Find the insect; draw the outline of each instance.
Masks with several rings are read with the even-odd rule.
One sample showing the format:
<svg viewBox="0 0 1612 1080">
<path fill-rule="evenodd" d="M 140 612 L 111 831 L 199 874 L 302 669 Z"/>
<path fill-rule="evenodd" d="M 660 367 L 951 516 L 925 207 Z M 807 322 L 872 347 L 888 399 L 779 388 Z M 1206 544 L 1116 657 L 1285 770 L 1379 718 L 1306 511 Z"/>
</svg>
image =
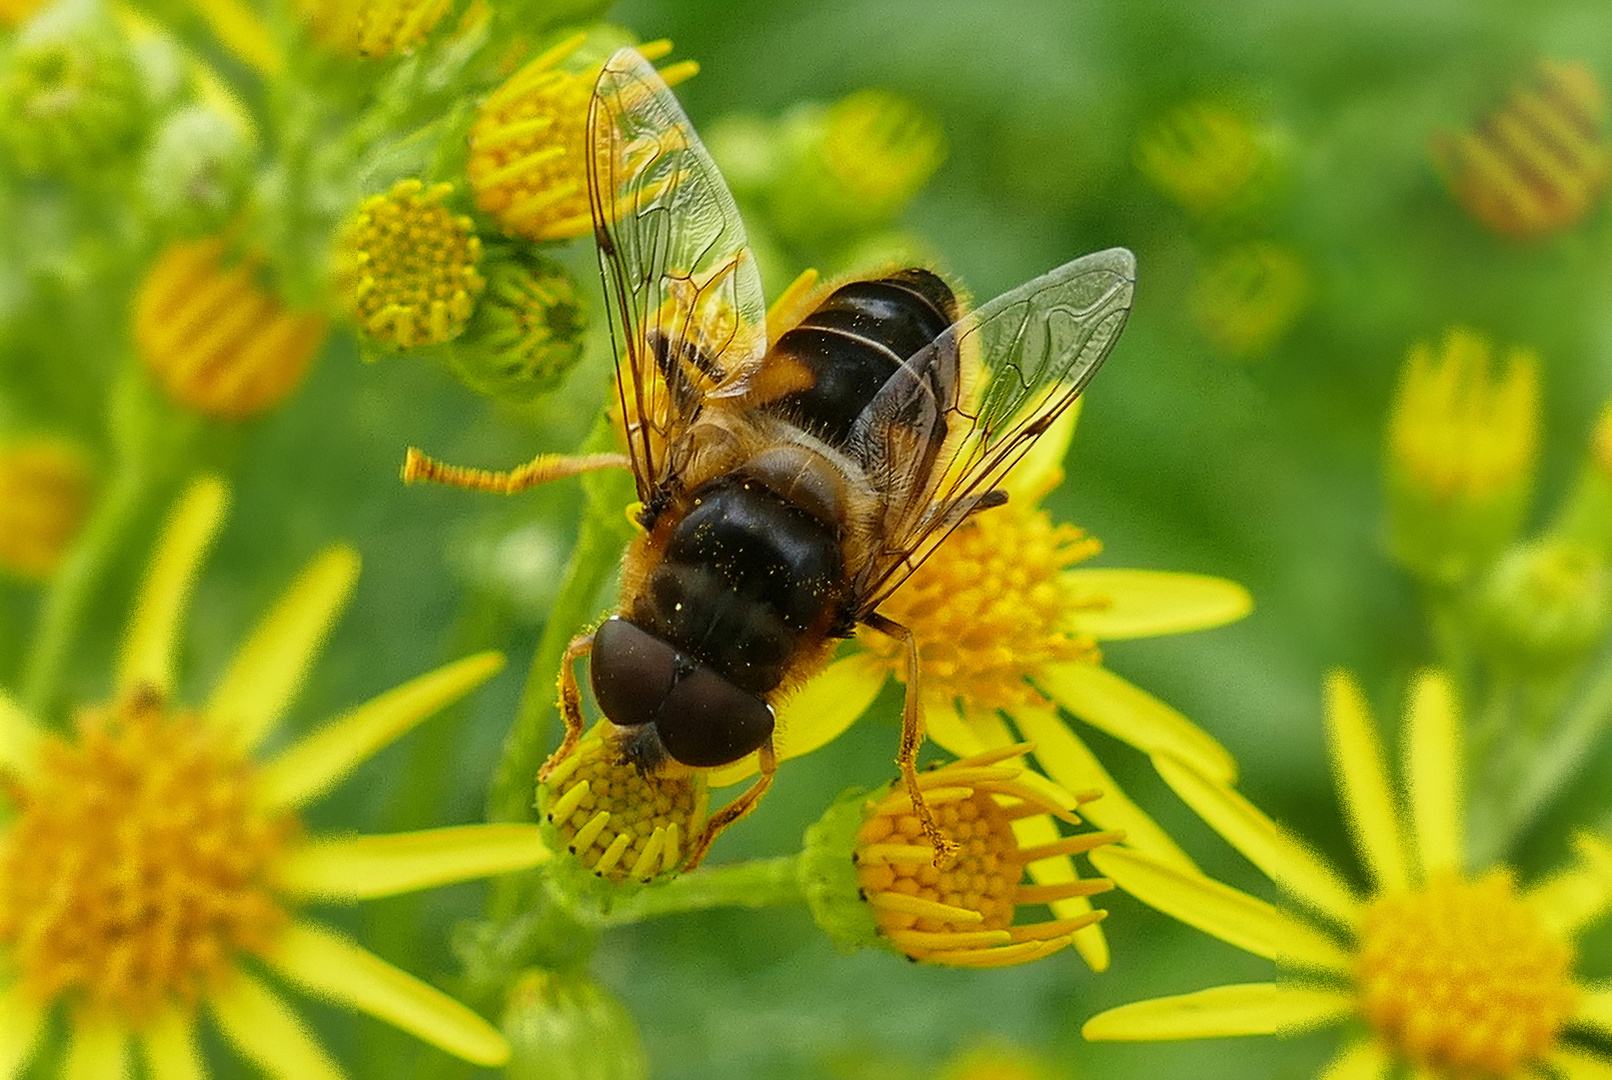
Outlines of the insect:
<svg viewBox="0 0 1612 1080">
<path fill-rule="evenodd" d="M 686 866 L 696 866 L 717 834 L 756 806 L 776 772 L 774 704 L 825 666 L 835 644 L 865 626 L 903 643 L 906 691 L 898 764 L 938 864 L 952 850 L 916 786 L 915 762 L 922 738 L 917 644 L 911 631 L 879 614 L 879 606 L 960 523 L 1006 500 L 996 484 L 1089 382 L 1124 327 L 1134 287 L 1134 258 L 1119 248 L 1074 260 L 966 314 L 940 276 L 917 267 L 841 284 L 769 341 L 767 304 L 735 201 L 678 103 L 648 61 L 625 48 L 603 66 L 589 109 L 589 192 L 617 362 L 616 390 L 628 447 L 626 455 L 545 456 L 509 473 L 490 473 L 442 465 L 410 449 L 404 477 L 507 492 L 597 467 L 630 466 L 636 479 L 640 532 L 624 556 L 618 612 L 570 644 L 559 678 L 566 736 L 544 771 L 573 751 L 585 726 L 575 663 L 589 657 L 592 689 L 621 755 L 645 771 L 715 768 L 757 752 L 760 773 L 749 788 L 715 815 L 691 845 Z"/>
</svg>

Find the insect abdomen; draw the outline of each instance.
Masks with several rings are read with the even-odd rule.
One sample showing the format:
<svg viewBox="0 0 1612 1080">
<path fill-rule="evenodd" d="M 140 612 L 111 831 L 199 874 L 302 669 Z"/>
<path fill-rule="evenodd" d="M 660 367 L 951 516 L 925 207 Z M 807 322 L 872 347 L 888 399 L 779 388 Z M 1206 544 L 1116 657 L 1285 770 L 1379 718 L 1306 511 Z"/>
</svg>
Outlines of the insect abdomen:
<svg viewBox="0 0 1612 1080">
<path fill-rule="evenodd" d="M 956 301 L 949 287 L 936 275 L 923 269 L 909 269 L 875 280 L 850 282 L 834 291 L 815 311 L 777 340 L 772 351 L 804 367 L 813 377 L 812 387 L 783 396 L 768 407 L 836 447 L 844 447 L 854 421 L 903 361 L 929 344 L 956 319 Z"/>
<path fill-rule="evenodd" d="M 729 475 L 710 482 L 694 492 L 692 509 L 674 525 L 662 558 L 630 613 L 632 621 L 728 678 L 734 686 L 761 695 L 779 686 L 801 635 L 822 624 L 843 590 L 843 558 L 834 527 L 786 502 L 763 486 Z"/>
</svg>

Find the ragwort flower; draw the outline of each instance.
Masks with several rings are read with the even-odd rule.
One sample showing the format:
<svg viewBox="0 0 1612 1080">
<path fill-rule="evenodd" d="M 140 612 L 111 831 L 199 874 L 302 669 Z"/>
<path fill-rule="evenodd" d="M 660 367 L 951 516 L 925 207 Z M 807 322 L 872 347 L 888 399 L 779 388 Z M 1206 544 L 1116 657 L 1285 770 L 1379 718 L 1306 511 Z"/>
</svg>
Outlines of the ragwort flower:
<svg viewBox="0 0 1612 1080">
<path fill-rule="evenodd" d="M 1068 524 L 1056 524 L 1036 503 L 1062 480 L 1061 462 L 1076 424 L 1073 410 L 1047 431 L 1001 486 L 1010 494 L 1007 504 L 975 516 L 954 532 L 879 610 L 912 630 L 919 645 L 923 715 L 931 740 L 965 758 L 1024 740 L 1035 743 L 1034 758 L 1048 777 L 1069 791 L 1103 791 L 1085 815 L 1100 828 L 1124 830 L 1128 844 L 1189 870 L 1194 864 L 1155 822 L 1125 796 L 1074 729 L 1060 716 L 1060 709 L 1147 753 L 1174 752 L 1224 780 L 1235 778 L 1235 763 L 1219 744 L 1178 712 L 1101 666 L 1098 642 L 1196 630 L 1234 621 L 1249 612 L 1252 600 L 1239 584 L 1208 576 L 1139 570 L 1075 568 L 1100 548 L 1098 542 Z M 844 654 L 780 708 L 775 739 L 779 760 L 808 752 L 834 739 L 871 705 L 889 676 L 901 676 L 902 656 L 895 643 L 874 632 L 857 638 L 863 648 Z M 1094 969 L 1106 967 L 1108 952 L 1099 927 L 1077 933 L 1076 944 Z M 1044 815 L 1015 823 L 1025 844 L 1052 843 L 1058 836 L 1052 819 Z M 1068 860 L 1031 865 L 1035 880 L 1052 885 L 1074 875 Z M 754 756 L 711 773 L 713 787 L 736 782 L 755 771 Z M 1084 898 L 1054 901 L 1054 913 L 1073 918 L 1091 910 Z"/>
<path fill-rule="evenodd" d="M 1337 672 L 1327 680 L 1327 719 L 1333 762 L 1353 839 L 1374 886 L 1361 898 L 1331 865 L 1221 781 L 1163 755 L 1155 761 L 1161 774 L 1201 817 L 1286 891 L 1330 925 L 1328 929 L 1203 876 L 1138 852 L 1113 849 L 1093 853 L 1093 864 L 1124 888 L 1169 915 L 1301 974 L 1300 981 L 1230 985 L 1122 1006 L 1094 1017 L 1084 1028 L 1089 1039 L 1152 1040 L 1291 1033 L 1354 1019 L 1369 1030 L 1350 1039 L 1324 1074 L 1330 1080 L 1385 1078 L 1394 1062 L 1410 1066 L 1420 1078 L 1536 1077 L 1544 1066 L 1571 1080 L 1604 1077 L 1608 1066 L 1563 1040 L 1571 1026 L 1612 1036 L 1612 987 L 1584 985 L 1573 976 L 1574 937 L 1612 907 L 1612 845 L 1585 834 L 1576 841 L 1582 862 L 1524 890 L 1506 868 L 1467 869 L 1463 849 L 1461 732 L 1448 681 L 1437 672 L 1421 675 L 1412 689 L 1406 724 L 1406 814 L 1401 814 L 1363 696 L 1351 677 Z"/>
<path fill-rule="evenodd" d="M 488 652 L 446 665 L 354 708 L 265 760 L 254 759 L 289 706 L 357 575 L 357 556 L 337 546 L 316 557 L 238 652 L 203 708 L 187 708 L 173 701 L 174 659 L 184 602 L 225 510 L 226 492 L 217 480 L 201 480 L 183 496 L 164 530 L 120 647 L 111 703 L 81 711 L 72 735 L 48 733 L 0 695 L 0 780 L 16 811 L 0 833 L 0 1076 L 19 1076 L 55 1009 L 68 1023 L 63 1076 L 127 1075 L 131 1040 L 138 1045 L 153 1078 L 206 1076 L 197 1042 L 203 1007 L 231 1045 L 273 1077 L 340 1077 L 342 1073 L 260 969 L 321 998 L 370 1013 L 469 1061 L 497 1065 L 509 1056 L 504 1038 L 472 1011 L 296 910 L 304 904 L 384 896 L 536 865 L 548 855 L 534 825 L 463 826 L 384 836 L 305 836 L 297 813 L 366 758 L 498 671 L 503 658 Z"/>
</svg>

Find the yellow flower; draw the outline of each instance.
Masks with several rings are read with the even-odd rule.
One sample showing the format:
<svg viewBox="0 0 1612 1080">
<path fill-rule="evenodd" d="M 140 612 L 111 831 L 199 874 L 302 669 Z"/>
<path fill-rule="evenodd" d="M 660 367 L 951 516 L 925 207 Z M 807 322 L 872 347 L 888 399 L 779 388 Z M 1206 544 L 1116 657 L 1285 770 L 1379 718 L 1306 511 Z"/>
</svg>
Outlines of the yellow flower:
<svg viewBox="0 0 1612 1080">
<path fill-rule="evenodd" d="M 43 580 L 53 573 L 82 524 L 90 504 L 90 471 L 82 454 L 65 444 L 31 439 L 0 447 L 0 572 L 31 580 Z"/>
<path fill-rule="evenodd" d="M 1262 352 L 1278 342 L 1308 305 L 1311 290 L 1309 275 L 1298 255 L 1286 246 L 1268 241 L 1254 241 L 1229 249 L 1201 267 L 1190 298 L 1191 315 L 1202 333 L 1217 347 L 1236 358 Z"/>
<path fill-rule="evenodd" d="M 1324 924 L 1294 914 L 1203 876 L 1138 852 L 1111 848 L 1093 853 L 1092 862 L 1122 887 L 1163 912 L 1297 973 L 1296 981 L 1230 985 L 1122 1006 L 1092 1018 L 1084 1028 L 1089 1039 L 1150 1040 L 1292 1033 L 1354 1019 L 1369 1031 L 1350 1038 L 1324 1073 L 1328 1080 L 1384 1078 L 1393 1063 L 1406 1064 L 1421 1078 L 1537 1077 L 1543 1065 L 1572 1080 L 1605 1077 L 1607 1066 L 1562 1038 L 1570 1026 L 1612 1036 L 1612 987 L 1580 983 L 1573 974 L 1574 938 L 1612 907 L 1612 845 L 1585 834 L 1576 841 L 1582 861 L 1524 891 L 1505 868 L 1468 869 L 1464 863 L 1461 726 L 1445 676 L 1431 671 L 1415 680 L 1406 716 L 1406 797 L 1401 811 L 1364 698 L 1352 677 L 1334 672 L 1326 683 L 1328 736 L 1346 820 L 1373 887 L 1361 897 L 1329 863 L 1225 784 L 1163 754 L 1155 760 L 1161 775 L 1203 819 Z"/>
<path fill-rule="evenodd" d="M 172 698 L 179 625 L 200 562 L 222 522 L 227 495 L 221 483 L 206 478 L 193 484 L 176 506 L 153 556 L 117 657 L 111 703 L 82 711 L 71 736 L 49 733 L 0 694 L 0 780 L 16 811 L 0 831 L 0 1078 L 17 1077 L 58 1007 L 68 1022 L 63 1077 L 128 1075 L 131 1043 L 138 1045 L 151 1077 L 205 1077 L 199 1042 L 202 1009 L 239 1053 L 273 1076 L 310 1078 L 343 1076 L 284 998 L 256 973 L 260 967 L 321 999 L 365 1011 L 469 1061 L 498 1065 L 509 1055 L 504 1038 L 472 1011 L 299 912 L 302 905 L 380 897 L 535 865 L 548 856 L 535 825 L 472 825 L 385 836 L 309 837 L 297 813 L 375 752 L 500 670 L 502 657 L 488 652 L 449 664 L 359 705 L 262 761 L 254 758 L 284 716 L 354 582 L 359 563 L 353 550 L 338 545 L 316 556 L 237 653 L 203 707 L 183 707 Z"/>
<path fill-rule="evenodd" d="M 564 240 L 588 234 L 592 227 L 587 190 L 587 114 L 602 62 L 577 72 L 560 67 L 585 43 L 584 34 L 565 40 L 528 63 L 482 102 L 471 132 L 466 174 L 478 208 L 492 217 L 507 234 L 537 241 Z M 669 87 L 689 78 L 699 69 L 690 61 L 662 68 L 660 74 Z M 642 55 L 653 62 L 671 51 L 670 41 L 655 41 L 638 47 Z"/>
<path fill-rule="evenodd" d="M 921 773 L 918 786 L 934 812 L 937 825 L 959 848 L 953 859 L 938 869 L 908 792 L 898 780 L 871 796 L 855 791 L 835 804 L 809 831 L 799 873 L 816 921 L 844 948 L 880 944 L 921 962 L 960 967 L 998 967 L 1039 959 L 1075 943 L 1077 933 L 1098 923 L 1105 913 L 1089 909 L 1041 922 L 1017 922 L 1019 908 L 1063 903 L 1112 889 L 1111 881 L 1081 878 L 1073 872 L 1069 857 L 1120 840 L 1119 832 L 1090 832 L 1063 837 L 1054 828 L 1049 839 L 1035 824 L 1054 817 L 1079 825 L 1074 809 L 1100 797 L 1095 791 L 1072 795 L 1024 767 L 1021 756 L 1033 747 L 1023 744 L 1003 747 Z M 1026 871 L 1044 862 L 1054 866 L 1052 883 L 1025 882 Z"/>
<path fill-rule="evenodd" d="M 1527 84 L 1517 88 L 1504 106 L 1486 117 L 1470 131 L 1437 136 L 1432 142 L 1432 156 L 1453 192 L 1472 215 L 1501 235 L 1524 240 L 1577 223 L 1600 197 L 1612 175 L 1612 142 L 1608 141 L 1606 93 L 1596 76 L 1582 64 L 1542 61 Z"/>
<path fill-rule="evenodd" d="M 1192 862 L 1156 823 L 1124 795 L 1060 710 L 1150 754 L 1171 751 L 1226 779 L 1235 778 L 1235 762 L 1217 742 L 1179 713 L 1100 665 L 1098 642 L 1191 631 L 1235 621 L 1251 610 L 1251 598 L 1240 585 L 1214 577 L 1142 570 L 1082 568 L 1071 565 L 1096 552 L 1098 544 L 1069 525 L 1055 525 L 1036 503 L 1062 480 L 1061 463 L 1076 425 L 1073 410 L 1048 430 L 1004 482 L 1008 503 L 973 517 L 955 532 L 879 610 L 912 630 L 919 644 L 922 706 L 929 739 L 962 758 L 1029 740 L 1040 770 L 1067 791 L 1103 791 L 1085 815 L 1100 828 L 1124 830 L 1128 844 L 1190 869 Z M 862 648 L 844 654 L 779 708 L 775 743 L 779 760 L 810 752 L 835 738 L 871 706 L 889 676 L 901 673 L 901 654 L 891 641 L 867 631 L 857 638 Z M 1109 954 L 1099 926 L 1077 933 L 1076 945 L 1095 970 L 1105 968 Z M 1052 818 L 1042 816 L 1019 823 L 1025 843 L 1050 843 L 1058 838 Z M 1051 884 L 1070 879 L 1073 870 L 1067 859 L 1042 861 L 1029 868 L 1036 881 Z M 735 783 L 756 771 L 754 755 L 710 774 L 712 786 Z M 1091 910 L 1079 897 L 1053 902 L 1054 913 L 1071 919 Z"/>
<path fill-rule="evenodd" d="M 1259 131 L 1229 107 L 1212 101 L 1195 101 L 1178 106 L 1142 131 L 1137 138 L 1132 157 L 1137 168 L 1161 193 L 1190 212 L 1202 214 L 1222 209 L 1244 195 L 1270 159 Z"/>
<path fill-rule="evenodd" d="M 324 339 L 327 323 L 321 315 L 288 311 L 281 299 L 256 281 L 260 263 L 251 257 L 232 266 L 225 265 L 226 239 L 217 237 L 169 244 L 147 272 L 135 299 L 133 330 L 135 344 L 153 378 L 177 402 L 203 415 L 225 419 L 244 419 L 266 411 L 283 401 L 300 381 Z"/>
<path fill-rule="evenodd" d="M 437 184 L 427 189 L 417 178 L 398 181 L 387 194 L 369 196 L 343 227 L 334 253 L 336 288 L 341 302 L 361 331 L 375 339 L 401 349 L 445 342 L 461 334 L 486 283 L 478 270 L 483 248 L 469 217 L 454 214 L 441 203 L 454 190 L 450 184 Z"/>
</svg>

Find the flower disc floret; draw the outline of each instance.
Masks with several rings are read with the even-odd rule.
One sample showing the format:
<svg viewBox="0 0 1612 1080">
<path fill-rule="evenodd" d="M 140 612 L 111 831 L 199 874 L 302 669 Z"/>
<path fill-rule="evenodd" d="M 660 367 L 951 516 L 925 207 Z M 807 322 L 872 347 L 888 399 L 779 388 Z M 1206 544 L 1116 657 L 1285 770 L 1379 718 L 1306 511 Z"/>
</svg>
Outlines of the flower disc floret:
<svg viewBox="0 0 1612 1080">
<path fill-rule="evenodd" d="M 305 0 L 300 6 L 304 17 L 320 42 L 335 51 L 360 58 L 379 59 L 408 52 L 423 42 L 430 31 L 452 5 L 450 0 Z"/>
<path fill-rule="evenodd" d="M 39 775 L 21 792 L 19 813 L 0 857 L 0 939 L 20 973 L 21 986 L 40 1003 L 66 995 L 96 1010 L 125 1018 L 149 1019 L 169 1001 L 191 1006 L 221 985 L 241 955 L 266 952 L 287 918 L 273 875 L 297 829 L 292 814 L 265 809 L 256 797 L 254 767 L 218 731 L 195 713 L 173 713 L 153 692 L 138 692 L 113 705 L 81 714 L 76 739 L 51 738 L 43 750 Z"/>
<path fill-rule="evenodd" d="M 1543 1055 L 1571 1016 L 1576 1002 L 1570 979 L 1572 948 L 1546 929 L 1536 911 L 1523 902 L 1509 873 L 1495 871 L 1477 880 L 1464 880 L 1451 873 L 1439 874 L 1416 890 L 1379 897 L 1364 914 L 1356 958 L 1362 1012 L 1382 1039 L 1397 1047 L 1407 1059 L 1462 1076 L 1474 1072 L 1503 1076 Z"/>
<path fill-rule="evenodd" d="M 403 349 L 449 341 L 462 331 L 486 282 L 478 269 L 483 247 L 468 216 L 452 214 L 442 201 L 454 190 L 448 183 L 426 187 L 418 178 L 398 181 L 386 194 L 369 197 L 343 229 L 336 251 L 338 291 L 348 312 L 364 333 L 379 341 Z"/>
</svg>

